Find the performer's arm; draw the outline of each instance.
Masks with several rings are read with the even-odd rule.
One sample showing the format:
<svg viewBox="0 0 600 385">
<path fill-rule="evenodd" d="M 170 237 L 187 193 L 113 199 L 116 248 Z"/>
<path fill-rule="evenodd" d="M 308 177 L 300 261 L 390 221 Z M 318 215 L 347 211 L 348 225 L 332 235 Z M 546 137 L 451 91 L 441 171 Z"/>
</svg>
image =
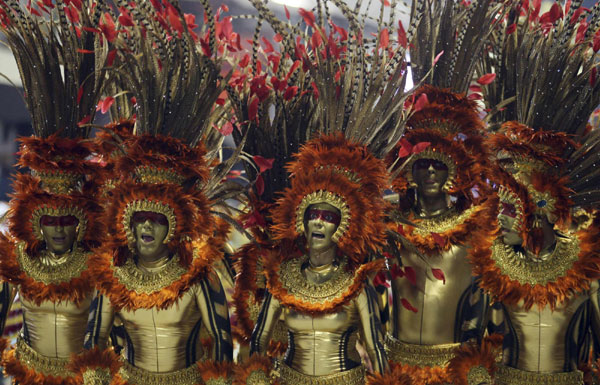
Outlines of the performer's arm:
<svg viewBox="0 0 600 385">
<path fill-rule="evenodd" d="M 200 282 L 199 287 L 196 291 L 197 304 L 200 310 L 203 322 L 213 341 L 212 359 L 218 361 L 232 361 L 233 351 L 229 318 L 225 292 L 216 274 L 212 272 L 208 277 Z"/>
<path fill-rule="evenodd" d="M 269 342 L 276 323 L 279 319 L 282 311 L 281 305 L 277 299 L 273 298 L 269 292 L 266 292 L 260 312 L 254 329 L 251 337 L 250 346 L 250 354 L 257 353 L 262 354 L 266 354 Z"/>
<path fill-rule="evenodd" d="M 6 324 L 11 307 L 13 302 L 16 295 L 16 287 L 6 282 L 2 282 L 0 289 L 0 336 L 3 335 Z"/>
<path fill-rule="evenodd" d="M 98 292 L 97 292 L 90 307 L 90 310 L 84 343 L 84 348 L 88 350 L 98 346 L 101 349 L 105 349 L 110 346 L 109 339 L 111 330 L 114 322 L 115 312 L 109 300 Z"/>
<path fill-rule="evenodd" d="M 380 313 L 377 294 L 374 288 L 371 284 L 367 284 L 363 290 L 355 300 L 359 313 L 361 324 L 361 336 L 372 364 L 374 372 L 382 373 L 386 371 L 387 367 L 387 357 L 382 342 L 382 326 L 379 317 Z"/>
<path fill-rule="evenodd" d="M 591 306 L 591 329 L 592 333 L 593 343 L 594 360 L 600 358 L 600 297 L 599 282 L 595 280 L 591 285 L 589 294 Z"/>
</svg>

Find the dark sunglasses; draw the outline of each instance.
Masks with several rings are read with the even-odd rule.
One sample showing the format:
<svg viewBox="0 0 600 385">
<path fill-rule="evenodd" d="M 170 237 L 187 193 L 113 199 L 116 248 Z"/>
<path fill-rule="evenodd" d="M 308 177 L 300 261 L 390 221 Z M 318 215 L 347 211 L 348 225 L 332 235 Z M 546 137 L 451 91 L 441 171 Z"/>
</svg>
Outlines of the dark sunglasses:
<svg viewBox="0 0 600 385">
<path fill-rule="evenodd" d="M 514 218 L 516 218 L 517 214 L 516 208 L 514 205 L 507 203 L 503 202 L 502 201 L 500 210 L 500 214 Z"/>
<path fill-rule="evenodd" d="M 76 217 L 71 215 L 67 216 L 53 216 L 43 215 L 40 220 L 40 224 L 44 226 L 63 226 L 61 227 L 70 226 L 77 226 L 79 222 Z"/>
<path fill-rule="evenodd" d="M 168 222 L 167 218 L 163 214 L 145 211 L 135 212 L 132 218 L 133 223 L 136 224 L 140 223 L 144 223 L 148 221 L 161 225 L 168 226 Z"/>
<path fill-rule="evenodd" d="M 430 168 L 431 165 L 435 170 L 440 171 L 447 171 L 448 167 L 442 162 L 438 160 L 432 159 L 420 159 L 416 160 L 413 167 L 416 169 L 421 170 L 426 170 Z"/>
</svg>

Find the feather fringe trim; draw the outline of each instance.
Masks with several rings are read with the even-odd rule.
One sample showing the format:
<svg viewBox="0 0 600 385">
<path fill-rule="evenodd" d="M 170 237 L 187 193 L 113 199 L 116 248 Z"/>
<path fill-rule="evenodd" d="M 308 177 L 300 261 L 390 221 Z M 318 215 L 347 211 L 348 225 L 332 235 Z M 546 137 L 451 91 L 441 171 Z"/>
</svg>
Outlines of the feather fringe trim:
<svg viewBox="0 0 600 385">
<path fill-rule="evenodd" d="M 283 305 L 305 314 L 318 315 L 335 313 L 357 296 L 363 288 L 366 280 L 370 274 L 380 271 L 385 265 L 385 260 L 380 259 L 361 265 L 354 273 L 354 280 L 348 287 L 335 298 L 322 303 L 313 303 L 301 300 L 286 290 L 283 286 L 279 279 L 279 272 L 281 260 L 279 253 L 271 253 L 265 257 L 265 273 L 267 277 L 267 286 L 271 294 Z"/>
<path fill-rule="evenodd" d="M 83 373 L 89 370 L 102 369 L 107 369 L 111 377 L 117 376 L 121 366 L 121 362 L 118 356 L 112 348 L 102 349 L 95 347 L 93 349 L 87 350 L 79 354 L 73 354 L 68 369 L 74 372 L 77 376 L 78 384 L 83 383 Z"/>
<path fill-rule="evenodd" d="M 0 275 L 6 281 L 19 287 L 19 294 L 28 300 L 33 302 L 38 306 L 45 301 L 50 301 L 55 303 L 64 301 L 73 303 L 78 306 L 82 301 L 88 297 L 93 290 L 93 282 L 91 273 L 89 268 L 83 271 L 79 277 L 72 278 L 70 281 L 57 284 L 48 284 L 35 280 L 22 270 L 17 260 L 15 240 L 7 237 L 5 234 L 0 233 L 0 253 L 3 257 L 0 260 Z"/>
<path fill-rule="evenodd" d="M 453 358 L 449 361 L 448 368 L 450 375 L 450 382 L 454 385 L 473 385 L 469 380 L 469 375 L 473 376 L 472 369 L 479 367 L 485 369 L 492 380 L 497 369 L 496 359 L 499 357 L 502 344 L 503 336 L 496 334 L 484 338 L 481 344 L 474 344 L 466 343 L 456 349 Z"/>
<path fill-rule="evenodd" d="M 496 221 L 498 202 L 496 199 L 490 199 L 475 208 L 472 214 L 461 223 L 449 230 L 441 233 L 431 234 L 424 236 L 417 234 L 412 226 L 404 225 L 402 229 L 406 238 L 424 254 L 429 255 L 437 255 L 448 250 L 455 245 L 471 245 L 480 248 L 485 248 L 487 244 L 489 247 L 495 238 L 497 231 Z M 411 218 L 407 218 L 411 221 L 414 221 L 418 226 L 418 220 Z"/>
<path fill-rule="evenodd" d="M 406 374 L 410 377 L 410 384 L 415 385 L 443 385 L 450 383 L 450 379 L 447 366 L 441 367 L 442 366 L 428 367 L 430 366 L 423 367 L 404 364 L 396 363 L 391 363 L 391 370 Z"/>
<path fill-rule="evenodd" d="M 209 276 L 212 271 L 211 267 L 212 263 L 221 257 L 221 250 L 210 239 L 193 243 L 197 255 L 181 278 L 157 291 L 149 294 L 139 293 L 129 289 L 115 276 L 112 264 L 112 254 L 107 252 L 95 255 L 90 260 L 89 264 L 98 290 L 109 298 L 113 307 L 118 311 L 123 308 L 130 310 L 155 308 L 160 309 L 166 309 L 177 302 L 194 284 Z"/>
<path fill-rule="evenodd" d="M 259 385 L 266 384 L 277 385 L 279 382 L 271 378 L 271 373 L 273 366 L 272 360 L 267 357 L 257 354 L 253 354 L 248 360 L 235 366 L 234 371 L 234 376 L 233 385 Z"/>
<path fill-rule="evenodd" d="M 230 362 L 218 362 L 211 360 L 209 361 L 198 362 L 197 365 L 199 372 L 203 382 L 207 385 L 218 384 L 223 384 L 230 383 L 233 376 L 234 364 Z"/>
<path fill-rule="evenodd" d="M 409 374 L 404 371 L 400 365 L 390 365 L 390 369 L 386 373 L 380 374 L 379 373 L 367 374 L 366 385 L 413 385 L 413 382 Z"/>
<path fill-rule="evenodd" d="M 20 385 L 77 385 L 81 383 L 77 381 L 75 374 L 73 377 L 62 377 L 43 374 L 30 367 L 25 363 L 18 359 L 16 355 L 16 348 L 5 350 L 2 355 L 2 364 L 5 374 L 12 377 L 14 382 Z"/>
<path fill-rule="evenodd" d="M 553 310 L 558 303 L 563 302 L 566 298 L 575 293 L 588 290 L 592 281 L 600 279 L 600 219 L 596 218 L 591 226 L 574 234 L 580 242 L 580 251 L 578 257 L 566 274 L 553 282 L 549 282 L 545 285 L 537 284 L 533 286 L 529 284 L 523 284 L 504 275 L 493 259 L 491 253 L 479 253 L 471 257 L 474 275 L 479 276 L 479 286 L 485 291 L 491 294 L 495 300 L 509 306 L 516 305 L 522 300 L 524 309 L 530 309 L 534 304 L 542 307 L 549 305 Z"/>
</svg>

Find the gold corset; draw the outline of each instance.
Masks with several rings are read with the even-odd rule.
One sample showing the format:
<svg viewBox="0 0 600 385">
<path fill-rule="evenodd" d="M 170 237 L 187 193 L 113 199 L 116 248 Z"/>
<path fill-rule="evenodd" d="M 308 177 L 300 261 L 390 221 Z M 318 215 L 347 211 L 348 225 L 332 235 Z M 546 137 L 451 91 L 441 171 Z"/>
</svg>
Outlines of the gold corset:
<svg viewBox="0 0 600 385">
<path fill-rule="evenodd" d="M 321 316 L 313 316 L 299 313 L 289 308 L 284 308 L 284 321 L 290 334 L 290 342 L 293 341 L 293 345 L 288 352 L 291 360 L 289 362 L 286 355 L 286 361 L 291 368 L 308 375 L 325 375 L 346 370 L 340 362 L 340 357 L 346 357 L 355 362 L 360 362 L 360 357 L 355 347 L 358 334 L 359 316 L 355 305 L 352 303 L 340 312 Z"/>
<path fill-rule="evenodd" d="M 394 299 L 393 309 L 395 313 L 393 317 L 393 336 L 402 342 L 418 345 L 433 345 L 455 343 L 455 316 L 462 295 L 471 283 L 471 268 L 466 258 L 467 254 L 466 246 L 452 246 L 449 250 L 440 255 L 426 256 L 429 266 L 419 257 L 411 253 L 405 253 L 402 257 L 403 265 L 412 267 L 416 274 L 416 286 L 412 285 L 406 277 L 397 278 L 392 281 L 392 287 Z M 446 281 L 436 279 L 431 272 L 431 268 L 441 269 L 445 275 Z M 416 313 L 403 307 L 399 301 L 400 297 L 407 299 L 411 305 L 417 309 Z"/>
<path fill-rule="evenodd" d="M 201 316 L 196 300 L 197 291 L 200 288 L 196 285 L 182 296 L 177 304 L 165 310 L 149 309 L 138 309 L 134 311 L 128 311 L 123 309 L 116 315 L 122 322 L 130 341 L 130 347 L 126 343 L 125 354 L 126 358 L 133 350 L 133 359 L 135 367 L 154 372 L 168 372 L 186 368 L 186 349 L 196 349 L 196 357 L 202 357 L 202 346 L 199 339 L 195 338 L 192 346 L 188 346 L 188 340 L 199 332 L 195 327 L 199 323 Z"/>
<path fill-rule="evenodd" d="M 505 306 L 507 315 L 517 338 L 519 351 L 516 369 L 532 372 L 559 373 L 564 371 L 566 342 L 569 325 L 578 308 L 588 299 L 588 294 L 582 294 L 558 304 L 553 312 L 548 305 L 540 310 L 536 304 L 531 309 L 526 310 L 519 306 Z"/>
</svg>

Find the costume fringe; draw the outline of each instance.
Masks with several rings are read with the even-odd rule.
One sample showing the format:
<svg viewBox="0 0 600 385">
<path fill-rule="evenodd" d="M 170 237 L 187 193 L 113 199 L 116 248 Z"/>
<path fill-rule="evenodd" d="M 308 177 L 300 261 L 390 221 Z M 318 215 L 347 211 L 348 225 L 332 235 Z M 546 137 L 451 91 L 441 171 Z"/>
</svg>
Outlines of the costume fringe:
<svg viewBox="0 0 600 385">
<path fill-rule="evenodd" d="M 0 275 L 6 281 L 14 285 L 19 287 L 19 294 L 28 300 L 33 302 L 38 306 L 45 301 L 50 301 L 55 303 L 64 301 L 73 303 L 78 306 L 90 295 L 94 288 L 92 276 L 89 268 L 83 271 L 79 277 L 72 278 L 70 281 L 57 284 L 47 284 L 35 280 L 22 270 L 17 260 L 16 251 L 15 240 L 0 232 L 0 252 L 3 258 L 0 258 Z"/>
<path fill-rule="evenodd" d="M 83 373 L 88 370 L 101 369 L 107 369 L 112 377 L 117 376 L 121 365 L 120 359 L 119 358 L 112 348 L 102 349 L 95 347 L 93 349 L 87 350 L 81 353 L 72 355 L 68 368 L 76 374 L 77 382 L 79 384 L 83 383 Z"/>
<path fill-rule="evenodd" d="M 193 243 L 198 256 L 193 260 L 188 270 L 176 281 L 158 291 L 148 294 L 136 292 L 127 288 L 114 274 L 112 263 L 112 255 L 109 251 L 92 256 L 89 263 L 92 274 L 95 278 L 98 290 L 109 298 L 113 307 L 118 311 L 123 308 L 130 310 L 155 308 L 160 309 L 166 309 L 174 304 L 196 283 L 208 277 L 212 271 L 211 266 L 214 261 L 221 257 L 221 250 L 212 241 L 205 240 Z"/>
<path fill-rule="evenodd" d="M 202 379 L 205 383 L 210 385 L 210 381 L 214 381 L 220 384 L 229 383 L 233 376 L 234 364 L 230 362 L 218 362 L 210 360 L 211 361 L 198 362 L 197 365 L 199 371 Z"/>
<path fill-rule="evenodd" d="M 456 385 L 472 385 L 468 380 L 469 372 L 476 367 L 484 367 L 492 380 L 497 369 L 496 360 L 499 356 L 501 352 L 503 336 L 495 334 L 484 338 L 481 344 L 474 344 L 466 343 L 457 348 L 453 357 L 448 364 L 448 369 L 450 374 L 451 384 Z"/>
<path fill-rule="evenodd" d="M 573 234 L 580 241 L 580 250 L 579 257 L 565 275 L 553 282 L 549 282 L 545 285 L 538 285 L 523 284 L 502 274 L 500 269 L 492 258 L 490 253 L 479 253 L 471 257 L 474 275 L 479 276 L 479 286 L 494 297 L 495 301 L 501 302 L 508 306 L 518 305 L 522 300 L 524 309 L 528 310 L 534 305 L 541 307 L 549 305 L 553 310 L 557 304 L 562 302 L 572 295 L 589 289 L 590 282 L 600 279 L 600 229 L 599 225 L 600 220 L 596 218 L 593 225 L 588 228 Z"/>
<path fill-rule="evenodd" d="M 282 305 L 293 309 L 301 313 L 316 315 L 330 314 L 337 312 L 350 301 L 360 294 L 369 275 L 380 271 L 385 265 L 385 260 L 380 259 L 361 265 L 354 273 L 354 281 L 344 292 L 339 294 L 335 299 L 322 303 L 312 303 L 300 300 L 288 292 L 283 286 L 279 279 L 279 270 L 281 261 L 279 253 L 272 253 L 265 257 L 265 273 L 267 277 L 267 284 L 269 291 Z"/>
<path fill-rule="evenodd" d="M 423 367 L 404 364 L 394 363 L 391 366 L 391 370 L 408 375 L 412 385 L 444 385 L 451 382 L 447 367 L 442 367 L 438 366 L 432 367 L 427 366 Z"/>
<path fill-rule="evenodd" d="M 389 370 L 385 373 L 381 374 L 377 373 L 373 373 L 367 374 L 366 385 L 413 385 L 413 382 L 409 374 L 404 371 L 401 366 L 391 364 Z"/>
<path fill-rule="evenodd" d="M 14 382 L 20 385 L 77 385 L 81 383 L 77 381 L 75 374 L 71 377 L 58 377 L 50 375 L 46 375 L 38 372 L 34 369 L 30 367 L 25 363 L 19 360 L 16 355 L 16 347 L 5 351 L 2 353 L 2 364 L 5 374 L 12 377 Z"/>
<path fill-rule="evenodd" d="M 270 358 L 257 354 L 253 354 L 249 359 L 244 362 L 239 364 L 234 367 L 234 376 L 233 385 L 261 385 L 265 383 L 263 382 L 256 383 L 251 380 L 251 375 L 256 372 L 260 372 L 264 373 L 264 378 L 270 378 L 270 375 L 273 368 L 273 364 Z M 271 380 L 271 385 L 277 385 L 278 381 Z"/>
</svg>

